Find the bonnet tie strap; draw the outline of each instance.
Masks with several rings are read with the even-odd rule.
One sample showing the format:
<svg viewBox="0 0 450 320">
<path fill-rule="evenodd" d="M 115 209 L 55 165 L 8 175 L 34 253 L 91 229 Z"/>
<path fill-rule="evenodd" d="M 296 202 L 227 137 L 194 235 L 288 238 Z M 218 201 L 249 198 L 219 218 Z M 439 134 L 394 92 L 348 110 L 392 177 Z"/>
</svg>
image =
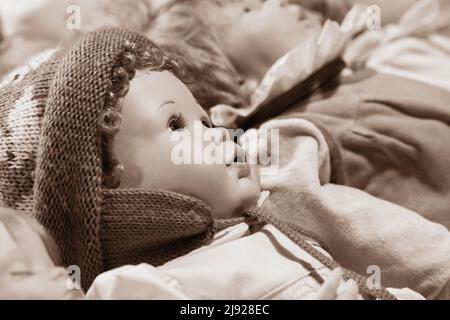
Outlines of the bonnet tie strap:
<svg viewBox="0 0 450 320">
<path fill-rule="evenodd" d="M 369 279 L 353 271 L 341 267 L 338 263 L 315 248 L 303 238 L 301 234 L 291 224 L 281 221 L 264 210 L 260 208 L 253 208 L 246 211 L 245 213 L 252 217 L 256 218 L 257 221 L 271 224 L 279 230 L 292 241 L 324 265 L 331 270 L 333 270 L 338 267 L 343 268 L 343 276 L 345 280 L 352 279 L 356 281 L 360 289 L 371 298 L 385 300 L 398 300 L 392 294 L 383 287 L 377 288 L 370 287 L 367 283 Z"/>
<path fill-rule="evenodd" d="M 340 58 L 339 58 L 326 64 L 308 77 L 288 90 L 282 93 L 260 106 L 246 117 L 238 120 L 238 126 L 245 130 L 252 128 L 283 113 L 287 109 L 296 103 L 309 97 L 312 93 L 320 88 L 329 81 L 337 77 L 346 66 L 345 62 Z"/>
</svg>

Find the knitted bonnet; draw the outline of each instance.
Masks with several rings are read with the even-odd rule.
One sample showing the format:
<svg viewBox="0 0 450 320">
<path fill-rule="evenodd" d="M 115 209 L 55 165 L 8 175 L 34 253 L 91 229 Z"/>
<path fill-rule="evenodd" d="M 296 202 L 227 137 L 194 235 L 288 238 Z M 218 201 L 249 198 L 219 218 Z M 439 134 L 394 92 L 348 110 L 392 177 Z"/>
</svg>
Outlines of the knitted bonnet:
<svg viewBox="0 0 450 320">
<path fill-rule="evenodd" d="M 115 28 L 108 28 L 84 35 L 72 48 L 47 51 L 34 58 L 26 65 L 11 72 L 0 82 L 0 205 L 25 212 L 37 219 L 55 239 L 60 249 L 61 257 L 65 265 L 76 265 L 80 267 L 82 286 L 87 289 L 95 277 L 103 271 L 126 264 L 146 262 L 156 266 L 186 253 L 210 240 L 217 226 L 206 204 L 194 198 L 170 192 L 143 190 L 129 190 L 108 188 L 106 183 L 111 166 L 105 159 L 107 145 L 119 128 L 120 102 L 127 91 L 128 85 L 135 73 L 135 66 L 145 69 L 159 71 L 168 70 L 176 75 L 179 69 L 176 62 L 168 58 L 149 40 L 138 34 Z"/>
</svg>

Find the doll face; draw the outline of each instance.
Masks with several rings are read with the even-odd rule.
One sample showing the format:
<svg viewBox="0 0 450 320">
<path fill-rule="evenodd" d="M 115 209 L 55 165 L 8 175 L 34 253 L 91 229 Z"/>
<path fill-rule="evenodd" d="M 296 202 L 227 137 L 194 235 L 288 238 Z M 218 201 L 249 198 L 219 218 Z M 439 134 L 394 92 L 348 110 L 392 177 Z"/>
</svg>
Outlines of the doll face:
<svg viewBox="0 0 450 320">
<path fill-rule="evenodd" d="M 210 206 L 214 217 L 225 218 L 237 215 L 245 208 L 254 204 L 260 193 L 259 177 L 255 166 L 234 163 L 235 156 L 242 149 L 226 136 L 223 129 L 211 127 L 211 122 L 206 112 L 199 106 L 186 86 L 169 72 L 138 72 L 130 86 L 130 90 L 125 98 L 122 114 L 121 129 L 115 138 L 114 149 L 117 159 L 125 166 L 120 188 L 134 188 L 168 190 L 195 197 L 204 201 Z M 222 162 L 207 163 L 204 161 L 188 163 L 181 163 L 176 160 L 177 150 L 190 150 L 193 156 L 211 146 L 211 141 L 198 141 L 199 128 L 202 138 L 206 134 L 215 137 L 214 143 L 222 149 L 226 151 Z"/>
<path fill-rule="evenodd" d="M 259 81 L 276 60 L 300 43 L 309 32 L 320 32 L 321 20 L 320 16 L 298 5 L 288 4 L 282 0 L 236 0 L 231 1 L 218 11 L 217 14 L 225 14 L 222 30 L 221 38 L 224 39 L 224 47 L 227 55 L 238 70 L 246 77 Z"/>
<path fill-rule="evenodd" d="M 5 224 L 2 220 L 7 215 L 13 215 L 17 216 L 19 214 L 12 212 L 2 212 L 6 210 L 2 208 L 0 223 L 0 284 L 0 299 L 66 299 L 79 298 L 82 296 L 80 290 L 72 290 L 67 284 L 67 275 L 65 269 L 54 265 L 39 234 L 22 218 L 14 217 L 14 223 Z"/>
</svg>

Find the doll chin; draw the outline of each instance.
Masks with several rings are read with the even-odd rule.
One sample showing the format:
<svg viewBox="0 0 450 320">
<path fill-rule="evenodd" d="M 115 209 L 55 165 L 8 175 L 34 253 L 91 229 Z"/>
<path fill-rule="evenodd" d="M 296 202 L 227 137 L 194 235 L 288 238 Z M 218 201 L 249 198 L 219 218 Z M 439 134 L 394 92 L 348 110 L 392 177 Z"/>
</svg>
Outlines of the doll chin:
<svg viewBox="0 0 450 320">
<path fill-rule="evenodd" d="M 240 192 L 244 195 L 242 201 L 244 209 L 251 208 L 249 207 L 255 206 L 260 196 L 260 192 L 261 192 L 259 185 L 256 185 L 254 181 L 252 181 L 250 177 L 245 177 L 247 178 L 241 178 L 239 182 L 242 187 Z"/>
</svg>

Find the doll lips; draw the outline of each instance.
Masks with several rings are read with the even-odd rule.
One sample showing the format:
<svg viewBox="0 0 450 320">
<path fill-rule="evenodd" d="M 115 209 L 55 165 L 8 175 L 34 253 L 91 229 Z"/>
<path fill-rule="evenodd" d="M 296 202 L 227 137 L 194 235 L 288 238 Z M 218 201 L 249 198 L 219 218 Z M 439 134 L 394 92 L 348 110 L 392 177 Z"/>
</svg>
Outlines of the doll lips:
<svg viewBox="0 0 450 320">
<path fill-rule="evenodd" d="M 226 163 L 226 167 L 234 171 L 237 175 L 239 179 L 244 177 L 248 177 L 251 173 L 249 164 L 244 160 L 242 163 L 242 159 L 239 159 L 238 154 L 245 154 L 245 153 L 239 145 L 235 144 L 234 147 L 233 152 L 227 160 Z M 246 154 L 245 157 L 246 159 Z"/>
</svg>

